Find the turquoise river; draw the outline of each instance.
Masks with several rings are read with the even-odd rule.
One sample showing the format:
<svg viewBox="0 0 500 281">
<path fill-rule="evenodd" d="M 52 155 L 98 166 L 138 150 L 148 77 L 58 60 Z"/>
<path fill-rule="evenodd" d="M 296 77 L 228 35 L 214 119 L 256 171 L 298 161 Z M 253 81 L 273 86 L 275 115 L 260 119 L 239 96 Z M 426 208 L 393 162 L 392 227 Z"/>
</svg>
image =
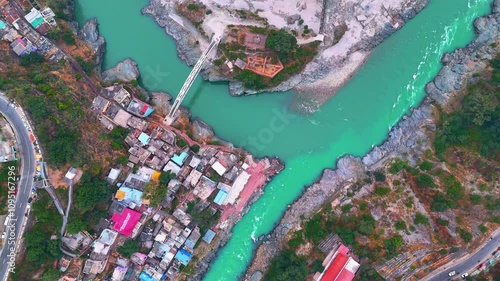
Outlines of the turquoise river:
<svg viewBox="0 0 500 281">
<path fill-rule="evenodd" d="M 237 280 L 251 260 L 255 246 L 254 239 L 271 231 L 288 205 L 302 193 L 305 186 L 312 184 L 320 175 L 324 168 L 334 168 L 337 159 L 346 154 L 363 156 L 374 146 L 382 143 L 390 130 L 410 108 L 418 105 L 424 97 L 424 85 L 435 76 L 441 67 L 440 59 L 444 52 L 449 52 L 470 42 L 474 36 L 472 24 L 474 19 L 489 12 L 492 0 L 430 0 L 430 4 L 419 14 L 375 49 L 367 62 L 351 81 L 316 113 L 310 116 L 297 115 L 285 110 L 293 96 L 293 92 L 276 93 L 236 98 L 229 96 L 226 83 L 209 83 L 198 78 L 183 104 L 189 108 L 193 116 L 199 117 L 213 127 L 218 136 L 237 145 L 243 145 L 256 156 L 277 156 L 286 162 L 286 168 L 266 186 L 265 192 L 233 229 L 233 236 L 221 251 L 204 280 L 211 281 Z M 148 16 L 141 15 L 140 10 L 147 4 L 147 0 L 78 0 L 77 5 L 77 18 L 80 24 L 92 17 L 97 17 L 100 31 L 107 41 L 106 51 L 103 68 L 108 69 L 127 57 L 131 57 L 138 63 L 141 74 L 141 81 L 148 90 L 161 90 L 176 95 L 191 69 L 177 58 L 174 41 Z"/>
</svg>

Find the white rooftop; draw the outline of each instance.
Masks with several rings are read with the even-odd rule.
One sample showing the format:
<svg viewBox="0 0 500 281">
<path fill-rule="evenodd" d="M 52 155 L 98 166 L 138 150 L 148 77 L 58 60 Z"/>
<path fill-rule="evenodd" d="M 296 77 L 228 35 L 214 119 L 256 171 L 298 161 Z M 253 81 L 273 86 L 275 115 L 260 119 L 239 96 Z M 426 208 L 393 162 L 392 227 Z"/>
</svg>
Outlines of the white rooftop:
<svg viewBox="0 0 500 281">
<path fill-rule="evenodd" d="M 218 161 L 216 161 L 212 166 L 213 169 L 221 176 L 228 170 Z"/>
<path fill-rule="evenodd" d="M 109 179 L 116 180 L 118 177 L 121 171 L 120 169 L 116 169 L 112 168 L 108 176 Z"/>
</svg>

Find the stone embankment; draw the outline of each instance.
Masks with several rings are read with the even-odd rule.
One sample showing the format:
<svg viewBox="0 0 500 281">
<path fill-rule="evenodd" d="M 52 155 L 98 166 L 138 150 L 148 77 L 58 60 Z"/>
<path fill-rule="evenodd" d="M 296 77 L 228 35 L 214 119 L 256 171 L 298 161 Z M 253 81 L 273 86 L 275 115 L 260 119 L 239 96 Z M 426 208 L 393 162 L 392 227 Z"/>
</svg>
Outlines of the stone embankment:
<svg viewBox="0 0 500 281">
<path fill-rule="evenodd" d="M 311 186 L 307 187 L 303 195 L 290 206 L 272 233 L 266 236 L 263 242 L 258 248 L 252 263 L 247 271 L 245 278 L 249 280 L 256 281 L 268 267 L 271 259 L 276 256 L 283 245 L 287 234 L 292 229 L 296 229 L 302 221 L 301 217 L 309 217 L 319 210 L 323 205 L 341 192 L 349 189 L 351 184 L 365 177 L 367 171 L 374 171 L 386 164 L 389 159 L 396 157 L 406 159 L 412 163 L 419 159 L 422 149 L 430 146 L 428 132 L 435 130 L 435 121 L 432 114 L 435 108 L 434 103 L 445 106 L 455 98 L 458 92 L 469 79 L 474 79 L 473 74 L 482 70 L 498 51 L 497 45 L 500 40 L 500 0 L 495 0 L 492 9 L 492 14 L 475 20 L 474 25 L 477 37 L 466 47 L 444 55 L 442 59 L 443 67 L 435 79 L 427 84 L 426 90 L 428 95 L 418 109 L 412 110 L 410 116 L 405 116 L 390 132 L 387 140 L 381 145 L 374 148 L 363 158 L 348 156 L 339 159 L 335 170 L 325 169 L 317 182 Z"/>
</svg>

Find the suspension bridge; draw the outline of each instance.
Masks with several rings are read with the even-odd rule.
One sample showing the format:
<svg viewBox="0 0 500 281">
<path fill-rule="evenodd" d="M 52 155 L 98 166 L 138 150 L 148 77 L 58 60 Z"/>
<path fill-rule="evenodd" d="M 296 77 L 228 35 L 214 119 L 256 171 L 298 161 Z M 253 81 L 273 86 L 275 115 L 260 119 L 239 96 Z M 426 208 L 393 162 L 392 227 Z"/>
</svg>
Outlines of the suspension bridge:
<svg viewBox="0 0 500 281">
<path fill-rule="evenodd" d="M 203 65 L 208 57 L 209 53 L 218 45 L 221 39 L 219 36 L 213 36 L 212 40 L 207 48 L 202 54 L 184 83 L 171 108 L 169 112 L 165 118 L 164 117 L 164 122 L 170 125 L 174 122 L 176 113 L 178 109 L 200 71 Z"/>
</svg>

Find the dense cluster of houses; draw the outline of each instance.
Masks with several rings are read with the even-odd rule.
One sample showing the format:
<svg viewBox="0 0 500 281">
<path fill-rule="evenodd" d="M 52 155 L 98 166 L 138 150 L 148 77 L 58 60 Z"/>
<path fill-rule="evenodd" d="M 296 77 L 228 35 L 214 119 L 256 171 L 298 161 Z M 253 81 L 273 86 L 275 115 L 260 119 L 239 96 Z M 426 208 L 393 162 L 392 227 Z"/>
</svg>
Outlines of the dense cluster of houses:
<svg viewBox="0 0 500 281">
<path fill-rule="evenodd" d="M 90 253 L 83 266 L 84 280 L 89 280 L 104 272 L 112 273 L 111 281 L 131 280 L 151 281 L 158 280 L 173 280 L 179 273 L 181 269 L 189 264 L 198 243 L 211 243 L 216 236 L 215 225 L 202 230 L 190 214 L 188 204 L 196 204 L 197 210 L 215 214 L 236 203 L 241 192 L 252 175 L 246 170 L 250 167 L 245 161 L 251 160 L 233 151 L 227 152 L 210 146 L 193 149 L 188 146 L 181 148 L 176 144 L 177 134 L 173 131 L 142 118 L 152 113 L 152 108 L 148 104 L 133 98 L 122 85 L 114 85 L 103 90 L 102 95 L 94 99 L 93 108 L 104 126 L 111 129 L 115 126 L 127 127 L 131 131 L 124 141 L 130 146 L 127 167 L 114 168 L 109 172 L 108 181 L 118 187 L 108 211 L 108 219 L 102 219 L 98 226 L 100 234 L 97 239 L 84 231 L 74 235 L 66 235 L 62 240 L 67 249 L 74 251 L 86 251 Z M 159 181 L 162 173 L 167 173 L 171 176 L 167 186 L 159 186 L 168 190 L 159 207 L 151 205 L 144 195 L 150 181 Z M 128 258 L 120 256 L 114 249 L 129 239 L 134 239 L 139 243 L 144 252 L 135 252 Z M 67 262 L 61 262 L 62 269 L 67 269 Z M 125 175 L 124 170 L 132 171 Z"/>
<path fill-rule="evenodd" d="M 115 84 L 115 85 L 105 88 L 101 91 L 101 95 L 94 99 L 92 107 L 97 114 L 102 125 L 111 130 L 116 126 L 120 126 L 124 128 L 131 128 L 141 130 L 145 129 L 150 124 L 142 118 L 150 116 L 154 110 L 150 105 L 132 96 L 122 85 Z"/>
<path fill-rule="evenodd" d="M 19 56 L 23 56 L 32 52 L 37 52 L 51 60 L 58 61 L 65 57 L 63 52 L 56 46 L 51 43 L 45 36 L 52 27 L 57 25 L 54 19 L 55 15 L 53 11 L 48 7 L 42 10 L 36 8 L 28 4 L 31 9 L 26 15 L 18 9 L 15 5 L 7 0 L 2 0 L 0 3 L 0 38 L 5 41 L 10 42 L 11 49 Z"/>
</svg>

